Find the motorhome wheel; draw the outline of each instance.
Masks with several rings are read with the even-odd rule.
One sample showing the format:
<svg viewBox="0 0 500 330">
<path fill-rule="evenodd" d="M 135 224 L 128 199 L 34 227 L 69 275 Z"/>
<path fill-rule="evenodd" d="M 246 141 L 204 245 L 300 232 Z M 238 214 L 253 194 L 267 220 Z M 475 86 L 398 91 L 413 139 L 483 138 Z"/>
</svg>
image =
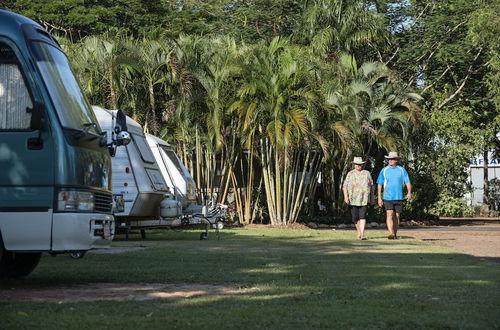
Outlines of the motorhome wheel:
<svg viewBox="0 0 500 330">
<path fill-rule="evenodd" d="M 17 253 L 5 250 L 1 236 L 0 237 L 0 278 L 14 278 L 23 277 L 27 275 L 32 272 L 39 262 L 42 253 Z"/>
</svg>

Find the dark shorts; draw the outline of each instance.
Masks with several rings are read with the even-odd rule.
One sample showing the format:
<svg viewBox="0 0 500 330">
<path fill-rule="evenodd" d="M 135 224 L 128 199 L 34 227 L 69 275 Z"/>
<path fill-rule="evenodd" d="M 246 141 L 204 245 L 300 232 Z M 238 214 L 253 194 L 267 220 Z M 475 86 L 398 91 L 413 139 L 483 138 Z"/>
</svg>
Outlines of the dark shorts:
<svg viewBox="0 0 500 330">
<path fill-rule="evenodd" d="M 355 224 L 358 220 L 362 219 L 366 219 L 367 206 L 355 206 L 351 205 L 350 207 L 351 211 L 352 220 Z"/>
<path fill-rule="evenodd" d="M 393 210 L 397 213 L 402 213 L 403 207 L 403 201 L 401 200 L 384 200 L 383 202 L 386 210 Z"/>
</svg>

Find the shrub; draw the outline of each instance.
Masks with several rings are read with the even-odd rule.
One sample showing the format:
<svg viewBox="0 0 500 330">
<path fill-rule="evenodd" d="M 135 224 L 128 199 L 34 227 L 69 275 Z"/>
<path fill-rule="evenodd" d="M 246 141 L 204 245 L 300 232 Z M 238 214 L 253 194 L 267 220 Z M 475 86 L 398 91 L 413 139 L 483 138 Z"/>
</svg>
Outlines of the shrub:
<svg viewBox="0 0 500 330">
<path fill-rule="evenodd" d="M 430 212 L 439 216 L 458 217 L 466 217 L 473 216 L 474 212 L 473 208 L 467 204 L 466 200 L 459 198 L 446 195 L 440 195 L 438 200 L 431 209 Z"/>
</svg>

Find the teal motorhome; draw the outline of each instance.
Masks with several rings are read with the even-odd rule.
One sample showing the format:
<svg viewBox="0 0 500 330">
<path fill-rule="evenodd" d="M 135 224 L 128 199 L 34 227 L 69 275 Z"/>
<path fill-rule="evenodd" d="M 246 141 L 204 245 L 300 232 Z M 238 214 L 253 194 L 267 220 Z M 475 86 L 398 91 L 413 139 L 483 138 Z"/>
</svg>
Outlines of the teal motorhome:
<svg viewBox="0 0 500 330">
<path fill-rule="evenodd" d="M 0 277 L 14 277 L 27 275 L 36 267 L 42 251 L 54 254 L 108 247 L 114 235 L 114 220 L 112 215 L 111 170 L 111 160 L 105 135 L 101 132 L 94 115 L 71 70 L 67 58 L 53 37 L 38 24 L 28 18 L 0 9 Z"/>
</svg>

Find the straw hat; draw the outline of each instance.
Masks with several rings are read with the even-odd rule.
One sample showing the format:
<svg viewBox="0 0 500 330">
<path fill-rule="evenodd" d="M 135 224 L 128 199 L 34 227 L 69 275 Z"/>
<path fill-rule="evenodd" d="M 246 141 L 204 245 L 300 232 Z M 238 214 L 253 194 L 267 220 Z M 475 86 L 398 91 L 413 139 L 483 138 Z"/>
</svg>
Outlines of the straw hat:
<svg viewBox="0 0 500 330">
<path fill-rule="evenodd" d="M 354 160 L 351 162 L 354 164 L 362 165 L 366 163 L 366 161 L 363 161 L 362 157 L 354 157 Z"/>
<path fill-rule="evenodd" d="M 397 152 L 391 151 L 388 156 L 383 156 L 387 159 L 400 159 L 400 157 L 399 157 Z"/>
</svg>

